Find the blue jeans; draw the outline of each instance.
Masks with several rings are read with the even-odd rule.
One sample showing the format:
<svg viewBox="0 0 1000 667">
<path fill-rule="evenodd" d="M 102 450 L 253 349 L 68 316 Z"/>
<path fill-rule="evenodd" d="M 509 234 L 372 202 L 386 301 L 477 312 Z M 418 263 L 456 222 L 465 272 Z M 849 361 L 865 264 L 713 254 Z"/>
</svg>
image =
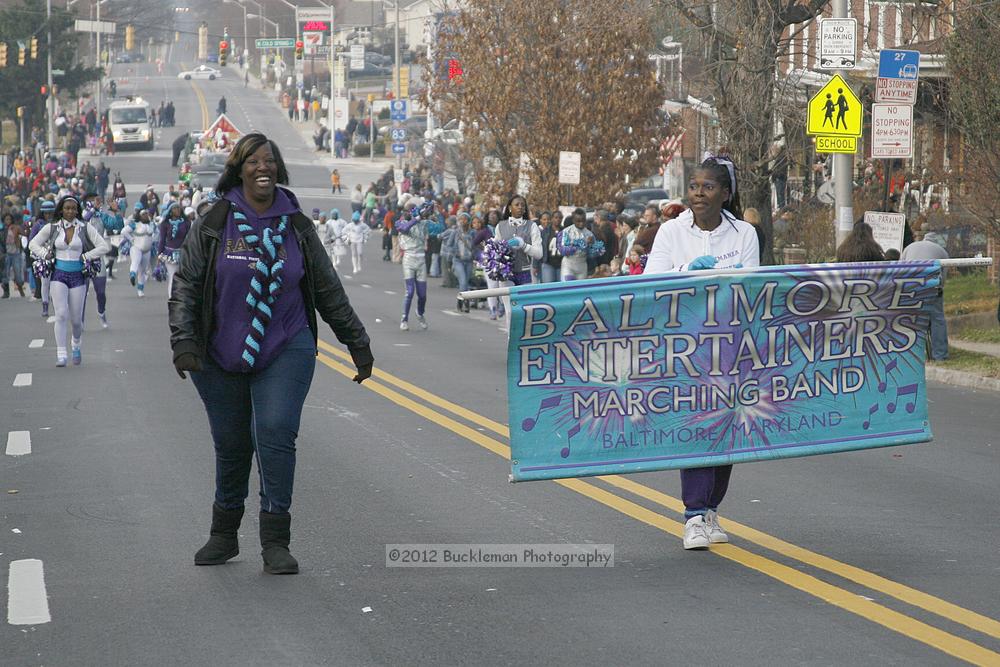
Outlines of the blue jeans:
<svg viewBox="0 0 1000 667">
<path fill-rule="evenodd" d="M 24 254 L 20 251 L 16 253 L 7 253 L 5 265 L 3 271 L 3 282 L 6 283 L 8 279 L 12 281 L 17 285 L 22 285 L 24 281 Z"/>
<path fill-rule="evenodd" d="M 944 360 L 948 358 L 948 338 L 946 321 L 943 311 L 943 295 L 939 294 L 924 301 L 923 309 L 927 312 L 930 318 L 929 338 L 930 342 L 930 359 L 935 360 Z"/>
<path fill-rule="evenodd" d="M 469 284 L 469 279 L 472 272 L 472 260 L 463 260 L 456 258 L 452 262 L 452 267 L 457 279 L 459 292 L 468 290 Z"/>
<path fill-rule="evenodd" d="M 292 339 L 273 362 L 262 371 L 248 374 L 226 372 L 210 358 L 203 360 L 203 371 L 190 373 L 206 408 L 216 452 L 216 503 L 227 510 L 243 507 L 247 494 L 252 459 L 256 454 L 260 485 L 261 510 L 276 514 L 288 513 L 291 504 L 296 452 L 296 442 L 303 404 L 310 387 L 315 367 L 316 346 L 308 326 Z"/>
<path fill-rule="evenodd" d="M 559 268 L 553 266 L 545 262 L 541 262 L 541 283 L 551 283 L 559 281 Z"/>
</svg>

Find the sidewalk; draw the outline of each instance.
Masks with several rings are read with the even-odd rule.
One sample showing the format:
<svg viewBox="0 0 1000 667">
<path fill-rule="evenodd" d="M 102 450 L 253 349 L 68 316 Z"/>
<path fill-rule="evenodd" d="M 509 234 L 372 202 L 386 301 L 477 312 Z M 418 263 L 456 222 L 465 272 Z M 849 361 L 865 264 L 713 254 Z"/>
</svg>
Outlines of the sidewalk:
<svg viewBox="0 0 1000 667">
<path fill-rule="evenodd" d="M 362 157 L 334 158 L 328 151 L 315 151 L 315 143 L 313 139 L 313 134 L 317 127 L 315 116 L 306 121 L 288 120 L 289 124 L 298 132 L 307 147 L 314 152 L 316 161 L 327 168 L 367 170 L 382 173 L 395 165 L 395 158 L 375 155 L 373 159 Z M 274 90 L 263 86 L 261 81 L 251 73 L 249 87 L 257 89 L 277 108 L 282 112 L 283 117 L 287 118 L 287 109 L 283 108 L 278 101 Z"/>
<path fill-rule="evenodd" d="M 953 338 L 949 340 L 949 344 L 954 347 L 971 352 L 997 357 L 1000 357 L 1000 344 L 994 343 L 986 343 L 967 341 Z"/>
</svg>

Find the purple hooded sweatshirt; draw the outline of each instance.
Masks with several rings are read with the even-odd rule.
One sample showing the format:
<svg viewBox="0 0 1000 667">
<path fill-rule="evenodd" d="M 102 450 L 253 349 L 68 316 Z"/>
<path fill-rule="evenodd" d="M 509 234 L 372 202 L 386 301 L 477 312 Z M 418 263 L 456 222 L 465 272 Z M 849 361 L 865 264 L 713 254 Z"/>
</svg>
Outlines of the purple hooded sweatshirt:
<svg viewBox="0 0 1000 667">
<path fill-rule="evenodd" d="M 304 261 L 290 217 L 300 210 L 298 202 L 290 192 L 277 187 L 272 207 L 259 216 L 244 198 L 241 188 L 234 187 L 224 195 L 224 199 L 234 203 L 260 238 L 265 226 L 277 227 L 281 215 L 288 215 L 289 219 L 279 255 L 284 261 L 282 287 L 272 307 L 272 318 L 265 331 L 264 338 L 253 368 L 254 373 L 263 370 L 281 353 L 287 343 L 309 325 L 300 285 L 305 273 Z M 258 253 L 246 248 L 236 224 L 230 211 L 224 231 L 217 260 L 215 281 L 214 328 L 210 340 L 209 353 L 219 366 L 228 372 L 245 372 L 241 360 L 245 340 L 250 330 L 252 313 L 246 301 Z"/>
</svg>

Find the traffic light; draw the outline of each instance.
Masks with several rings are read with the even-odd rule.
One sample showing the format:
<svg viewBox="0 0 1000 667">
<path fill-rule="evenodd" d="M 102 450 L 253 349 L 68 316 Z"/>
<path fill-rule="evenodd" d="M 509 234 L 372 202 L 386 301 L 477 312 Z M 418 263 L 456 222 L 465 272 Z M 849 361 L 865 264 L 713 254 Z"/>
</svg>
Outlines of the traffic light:
<svg viewBox="0 0 1000 667">
<path fill-rule="evenodd" d="M 8 54 L 7 55 L 8 48 L 7 44 L 3 41 L 0 45 L 0 67 L 6 67 Z"/>
<path fill-rule="evenodd" d="M 40 94 L 43 99 L 47 97 L 48 91 L 47 85 L 43 84 L 40 87 Z"/>
<path fill-rule="evenodd" d="M 37 59 L 38 55 L 38 42 L 37 37 L 32 37 L 30 43 L 31 59 Z"/>
<path fill-rule="evenodd" d="M 226 66 L 226 62 L 227 58 L 229 45 L 226 40 L 222 40 L 219 44 L 219 65 L 223 67 Z"/>
<path fill-rule="evenodd" d="M 304 42 L 300 40 L 295 42 L 295 59 L 299 60 L 303 59 L 304 55 Z"/>
<path fill-rule="evenodd" d="M 134 46 L 134 27 L 130 24 L 126 25 L 125 32 L 125 51 L 132 51 Z"/>
<path fill-rule="evenodd" d="M 23 46 L 19 46 L 18 63 L 21 66 L 25 66 L 26 50 Z"/>
</svg>

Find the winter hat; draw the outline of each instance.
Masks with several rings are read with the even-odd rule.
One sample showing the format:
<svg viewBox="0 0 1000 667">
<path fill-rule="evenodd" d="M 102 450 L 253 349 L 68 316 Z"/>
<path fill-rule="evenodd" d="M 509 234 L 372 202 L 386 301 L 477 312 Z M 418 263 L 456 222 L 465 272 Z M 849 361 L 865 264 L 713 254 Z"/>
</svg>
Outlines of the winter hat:
<svg viewBox="0 0 1000 667">
<path fill-rule="evenodd" d="M 46 199 L 41 202 L 40 207 L 40 212 L 53 212 L 56 207 L 55 202 L 49 199 Z"/>
<path fill-rule="evenodd" d="M 321 212 L 319 208 L 313 208 L 312 210 L 312 214 L 314 218 L 319 216 Z"/>
<path fill-rule="evenodd" d="M 361 213 L 358 211 L 354 211 L 352 215 L 352 220 L 353 222 L 357 222 L 361 220 Z"/>
<path fill-rule="evenodd" d="M 339 209 L 335 208 L 334 208 L 330 210 L 329 215 L 328 217 L 335 220 L 340 218 L 340 214 Z"/>
<path fill-rule="evenodd" d="M 188 216 L 197 212 L 195 210 L 193 207 L 189 206 L 184 209 L 184 216 Z"/>
</svg>

